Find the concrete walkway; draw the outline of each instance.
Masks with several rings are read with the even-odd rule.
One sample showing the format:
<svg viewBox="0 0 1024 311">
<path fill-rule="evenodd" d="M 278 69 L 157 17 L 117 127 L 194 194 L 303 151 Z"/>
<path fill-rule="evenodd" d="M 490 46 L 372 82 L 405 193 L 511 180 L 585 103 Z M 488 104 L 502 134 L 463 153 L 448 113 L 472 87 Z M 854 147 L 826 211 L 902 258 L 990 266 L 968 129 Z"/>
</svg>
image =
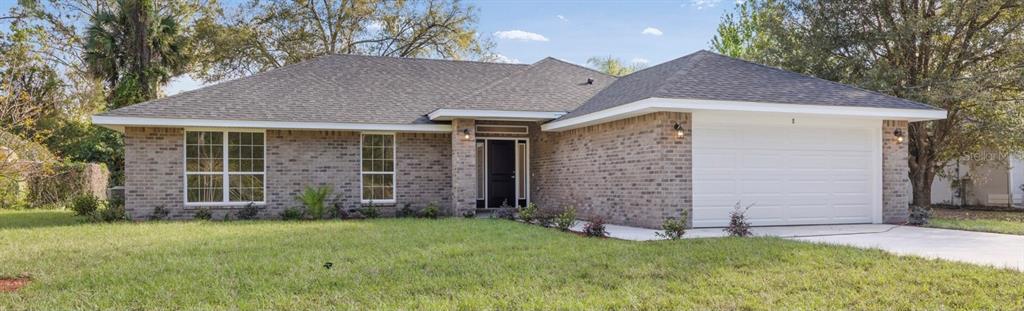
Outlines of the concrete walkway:
<svg viewBox="0 0 1024 311">
<path fill-rule="evenodd" d="M 778 237 L 800 241 L 844 245 L 863 248 L 874 248 L 901 255 L 911 255 L 928 258 L 936 258 L 1019 270 L 1024 271 L 1024 236 L 906 226 L 871 224 L 857 225 L 782 226 L 752 228 L 753 235 Z M 605 225 L 610 237 L 627 240 L 642 241 L 661 239 L 654 234 L 659 230 L 615 225 Z M 727 236 L 721 228 L 688 229 L 685 235 L 688 238 L 710 238 Z M 585 223 L 579 221 L 573 229 L 580 231 Z"/>
</svg>

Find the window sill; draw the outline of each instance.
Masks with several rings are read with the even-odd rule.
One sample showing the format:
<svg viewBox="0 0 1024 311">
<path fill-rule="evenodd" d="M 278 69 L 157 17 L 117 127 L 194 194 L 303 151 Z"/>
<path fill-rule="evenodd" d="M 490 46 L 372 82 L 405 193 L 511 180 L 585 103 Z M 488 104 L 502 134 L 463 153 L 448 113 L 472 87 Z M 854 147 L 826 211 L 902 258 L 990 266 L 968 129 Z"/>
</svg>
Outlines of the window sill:
<svg viewBox="0 0 1024 311">
<path fill-rule="evenodd" d="M 259 207 L 262 207 L 266 205 L 266 202 L 215 202 L 203 203 L 195 202 L 191 202 L 184 205 L 185 209 L 194 209 L 214 207 L 219 208 L 239 208 L 247 206 L 251 203 Z"/>
<path fill-rule="evenodd" d="M 396 200 L 362 200 L 360 205 L 370 205 L 371 203 L 376 206 L 393 206 L 397 204 Z"/>
</svg>

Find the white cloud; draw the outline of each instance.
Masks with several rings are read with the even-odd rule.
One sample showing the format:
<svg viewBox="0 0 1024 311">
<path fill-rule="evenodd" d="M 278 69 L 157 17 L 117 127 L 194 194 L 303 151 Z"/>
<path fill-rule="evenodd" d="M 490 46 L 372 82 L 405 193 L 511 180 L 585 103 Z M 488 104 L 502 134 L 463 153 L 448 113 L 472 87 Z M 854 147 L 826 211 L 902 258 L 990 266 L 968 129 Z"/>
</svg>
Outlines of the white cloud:
<svg viewBox="0 0 1024 311">
<path fill-rule="evenodd" d="M 484 61 L 500 63 L 507 63 L 516 64 L 520 63 L 520 60 L 503 55 L 498 53 L 494 53 L 494 54 L 489 55 L 483 59 Z"/>
<path fill-rule="evenodd" d="M 545 42 L 549 41 L 549 39 L 540 34 L 519 30 L 510 30 L 506 31 L 500 31 L 493 33 L 497 38 L 502 39 L 524 41 L 538 41 Z"/>
<path fill-rule="evenodd" d="M 721 0 L 691 0 L 691 5 L 699 10 L 716 6 Z M 739 3 L 742 1 L 738 0 L 735 2 Z"/>
<path fill-rule="evenodd" d="M 556 15 L 556 16 L 559 20 L 563 22 L 567 22 L 569 21 L 565 16 L 561 15 Z"/>
<path fill-rule="evenodd" d="M 635 64 L 648 64 L 649 62 L 649 60 L 648 59 L 640 58 L 634 58 L 630 60 L 632 61 L 631 62 Z"/>
<path fill-rule="evenodd" d="M 648 27 L 644 29 L 643 28 L 642 34 L 649 35 L 659 36 L 663 35 L 663 32 L 659 29 L 652 27 Z"/>
</svg>

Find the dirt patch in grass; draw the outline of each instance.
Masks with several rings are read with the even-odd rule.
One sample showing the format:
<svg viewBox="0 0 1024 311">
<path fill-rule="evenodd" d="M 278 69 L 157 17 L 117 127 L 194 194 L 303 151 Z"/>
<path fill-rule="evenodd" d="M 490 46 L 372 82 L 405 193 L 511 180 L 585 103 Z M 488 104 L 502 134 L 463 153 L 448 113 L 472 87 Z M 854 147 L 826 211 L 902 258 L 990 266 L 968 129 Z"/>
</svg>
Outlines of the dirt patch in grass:
<svg viewBox="0 0 1024 311">
<path fill-rule="evenodd" d="M 19 277 L 15 278 L 0 278 L 0 292 L 14 292 L 18 290 L 28 284 L 31 280 L 27 277 Z"/>
<path fill-rule="evenodd" d="M 942 208 L 933 208 L 933 216 L 939 218 L 962 220 L 976 220 L 980 219 L 989 220 L 1000 220 L 1024 222 L 1024 211 L 1016 211 L 1008 210 L 1002 211 L 984 210 L 966 209 L 962 208 L 958 209 Z"/>
</svg>

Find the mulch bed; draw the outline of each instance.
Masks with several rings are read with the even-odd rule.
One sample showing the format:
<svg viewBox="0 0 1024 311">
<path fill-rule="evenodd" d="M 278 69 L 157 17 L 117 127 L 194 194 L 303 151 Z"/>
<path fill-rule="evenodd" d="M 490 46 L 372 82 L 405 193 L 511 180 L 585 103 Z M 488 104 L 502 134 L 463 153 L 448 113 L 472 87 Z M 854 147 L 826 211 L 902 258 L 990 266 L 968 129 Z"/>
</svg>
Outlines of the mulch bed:
<svg viewBox="0 0 1024 311">
<path fill-rule="evenodd" d="M 31 280 L 27 277 L 20 277 L 16 278 L 0 278 L 0 292 L 14 292 L 18 290 L 28 284 Z"/>
<path fill-rule="evenodd" d="M 951 219 L 966 220 L 987 219 L 996 220 L 1017 221 L 1024 222 L 1024 210 L 995 210 L 987 209 L 965 208 L 955 208 L 933 207 L 933 217 Z"/>
</svg>

